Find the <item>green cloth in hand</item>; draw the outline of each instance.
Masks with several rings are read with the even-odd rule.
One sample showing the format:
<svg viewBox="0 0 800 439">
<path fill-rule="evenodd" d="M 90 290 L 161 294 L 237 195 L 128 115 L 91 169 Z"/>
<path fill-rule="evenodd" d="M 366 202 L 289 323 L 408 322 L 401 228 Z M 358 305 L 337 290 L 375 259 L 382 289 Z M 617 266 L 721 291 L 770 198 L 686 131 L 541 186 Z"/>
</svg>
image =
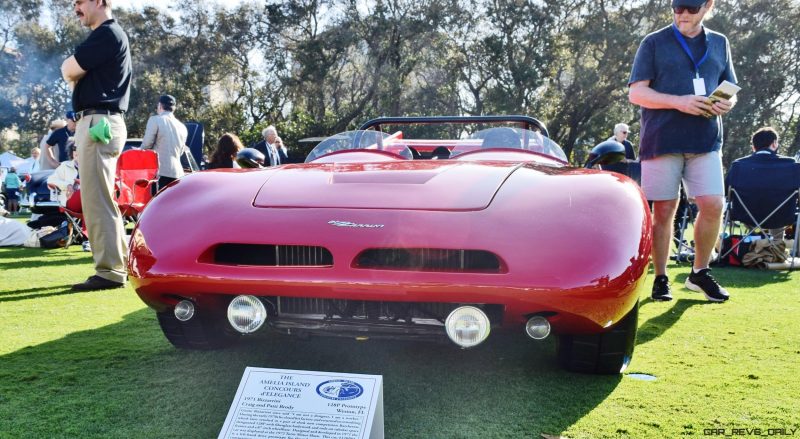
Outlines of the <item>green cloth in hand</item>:
<svg viewBox="0 0 800 439">
<path fill-rule="evenodd" d="M 106 117 L 103 117 L 99 122 L 89 129 L 90 136 L 94 141 L 103 143 L 104 144 L 108 144 L 113 138 L 110 129 L 110 125 Z"/>
</svg>

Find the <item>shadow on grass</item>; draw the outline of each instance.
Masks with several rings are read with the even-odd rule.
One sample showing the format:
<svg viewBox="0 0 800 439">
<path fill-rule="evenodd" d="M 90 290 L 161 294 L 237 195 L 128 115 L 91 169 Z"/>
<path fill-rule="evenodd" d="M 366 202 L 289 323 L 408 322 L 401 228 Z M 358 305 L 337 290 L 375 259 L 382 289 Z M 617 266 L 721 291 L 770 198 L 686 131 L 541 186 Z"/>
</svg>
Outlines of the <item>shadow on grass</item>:
<svg viewBox="0 0 800 439">
<path fill-rule="evenodd" d="M 66 264 L 71 264 L 92 263 L 92 258 L 91 253 L 86 253 L 82 256 L 77 256 L 71 253 L 65 253 L 69 250 L 59 249 L 49 249 L 45 250 L 39 249 L 26 249 L 27 251 L 18 253 L 14 252 L 6 252 L 0 253 L 0 270 L 7 270 L 25 268 L 37 268 L 50 266 L 55 267 L 63 266 Z"/>
<path fill-rule="evenodd" d="M 360 343 L 351 339 L 313 338 L 306 340 L 266 333 L 243 339 L 238 346 L 221 351 L 199 352 L 174 349 L 163 337 L 152 312 L 146 309 L 128 315 L 119 323 L 89 331 L 71 334 L 61 339 L 0 356 L 0 417 L 6 424 L 4 431 L 11 436 L 43 437 L 62 436 L 93 437 L 216 437 L 246 366 L 384 375 L 385 436 L 395 438 L 540 437 L 541 432 L 557 436 L 606 399 L 619 383 L 620 376 L 592 376 L 567 373 L 556 369 L 552 343 L 537 343 L 518 335 L 494 336 L 476 349 L 460 350 L 449 344 L 375 340 Z"/>
<path fill-rule="evenodd" d="M 72 284 L 67 285 L 62 285 L 23 290 L 15 290 L 3 292 L 0 292 L 0 303 L 37 299 L 56 296 L 83 293 L 88 291 L 75 291 L 71 290 Z M 47 293 L 31 294 L 41 291 L 48 291 L 50 290 L 59 290 Z"/>
<path fill-rule="evenodd" d="M 791 282 L 791 272 L 787 270 L 763 270 L 739 267 L 716 267 L 712 270 L 715 278 L 726 288 L 730 287 L 749 288 L 772 284 L 787 282 Z M 688 273 L 677 276 L 682 285 L 688 275 Z"/>
<path fill-rule="evenodd" d="M 643 345 L 657 338 L 662 335 L 677 322 L 690 307 L 698 305 L 705 305 L 713 303 L 705 300 L 697 299 L 679 299 L 673 302 L 670 307 L 669 302 L 657 302 L 647 298 L 641 302 L 640 306 L 644 306 L 651 303 L 655 304 L 662 304 L 668 307 L 664 312 L 657 316 L 651 318 L 639 325 L 637 336 L 637 346 Z"/>
</svg>

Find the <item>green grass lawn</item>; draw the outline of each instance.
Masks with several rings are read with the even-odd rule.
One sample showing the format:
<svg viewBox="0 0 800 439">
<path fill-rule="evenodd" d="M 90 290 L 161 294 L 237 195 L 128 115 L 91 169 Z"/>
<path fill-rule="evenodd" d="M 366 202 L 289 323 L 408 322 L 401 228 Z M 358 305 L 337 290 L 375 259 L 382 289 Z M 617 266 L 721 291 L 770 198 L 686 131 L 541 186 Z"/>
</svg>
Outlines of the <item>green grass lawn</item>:
<svg viewBox="0 0 800 439">
<path fill-rule="evenodd" d="M 101 292 L 73 293 L 68 287 L 92 274 L 91 257 L 77 246 L 64 250 L 0 248 L 0 438 L 78 437 L 183 438 L 216 438 L 246 366 L 373 374 L 383 375 L 386 438 L 539 438 L 543 434 L 573 438 L 667 438 L 704 435 L 706 429 L 780 429 L 798 429 L 800 421 L 800 272 L 764 272 L 741 269 L 717 269 L 714 273 L 733 295 L 726 304 L 712 304 L 681 286 L 688 272 L 688 266 L 671 266 L 675 301 L 655 304 L 643 295 L 636 351 L 631 366 L 623 376 L 590 376 L 563 372 L 556 367 L 553 341 L 535 342 L 520 335 L 492 336 L 479 348 L 463 351 L 446 344 L 325 338 L 298 339 L 265 333 L 244 339 L 236 348 L 212 352 L 176 351 L 162 335 L 153 313 L 143 305 L 131 288 Z M 656 381 L 635 380 L 630 373 L 652 374 Z"/>
</svg>

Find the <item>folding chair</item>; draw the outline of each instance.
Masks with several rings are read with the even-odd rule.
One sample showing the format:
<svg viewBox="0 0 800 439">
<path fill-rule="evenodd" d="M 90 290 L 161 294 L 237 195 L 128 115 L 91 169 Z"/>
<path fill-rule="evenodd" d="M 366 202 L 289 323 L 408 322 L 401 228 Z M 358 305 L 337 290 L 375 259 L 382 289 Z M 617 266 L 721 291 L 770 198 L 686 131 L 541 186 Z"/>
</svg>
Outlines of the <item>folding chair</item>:
<svg viewBox="0 0 800 439">
<path fill-rule="evenodd" d="M 116 172 L 117 202 L 122 215 L 127 218 L 136 219 L 148 202 L 152 199 L 151 186 L 157 183 L 156 177 L 158 170 L 158 157 L 156 152 L 151 150 L 142 150 L 132 149 L 121 154 L 118 160 Z"/>
<path fill-rule="evenodd" d="M 725 182 L 729 186 L 723 233 L 726 229 L 733 236 L 734 223 L 739 222 L 746 232 L 737 243 L 721 252 L 718 259 L 718 263 L 738 248 L 747 238 L 757 234 L 765 235 L 764 230 L 781 228 L 794 225 L 794 237 L 790 252 L 790 270 L 794 268 L 796 258 L 798 254 L 798 236 L 800 232 L 800 216 L 798 210 L 800 199 L 800 164 L 789 158 L 769 161 L 739 160 L 733 162 Z"/>
</svg>

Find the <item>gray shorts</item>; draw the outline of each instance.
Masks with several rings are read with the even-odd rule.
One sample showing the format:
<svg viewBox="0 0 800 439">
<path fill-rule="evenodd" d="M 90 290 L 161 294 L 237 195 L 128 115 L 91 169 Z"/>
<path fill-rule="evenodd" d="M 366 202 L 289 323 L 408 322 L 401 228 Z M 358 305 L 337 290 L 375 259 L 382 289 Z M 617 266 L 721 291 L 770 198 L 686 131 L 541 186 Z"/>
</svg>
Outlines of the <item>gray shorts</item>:
<svg viewBox="0 0 800 439">
<path fill-rule="evenodd" d="M 642 188 L 647 199 L 653 201 L 675 200 L 679 198 L 680 183 L 682 179 L 688 198 L 711 195 L 724 196 L 724 187 L 721 155 L 718 150 L 702 154 L 668 154 L 641 161 L 641 178 Z"/>
</svg>

